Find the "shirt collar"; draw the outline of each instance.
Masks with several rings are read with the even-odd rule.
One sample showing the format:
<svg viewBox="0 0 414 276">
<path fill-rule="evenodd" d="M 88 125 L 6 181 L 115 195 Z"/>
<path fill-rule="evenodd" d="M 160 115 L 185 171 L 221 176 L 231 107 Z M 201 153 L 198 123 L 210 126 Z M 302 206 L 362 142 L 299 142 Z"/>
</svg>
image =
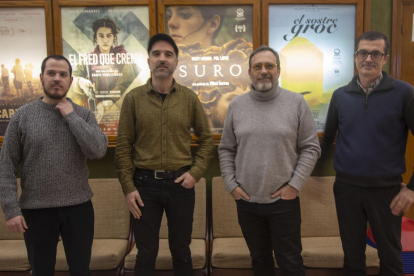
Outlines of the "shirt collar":
<svg viewBox="0 0 414 276">
<path fill-rule="evenodd" d="M 367 94 L 371 93 L 375 88 L 379 85 L 383 78 L 383 76 L 382 72 L 381 72 L 380 76 L 369 85 L 367 89 L 364 89 L 364 88 L 360 82 L 359 78 L 359 74 L 357 78 L 357 83 L 360 88 Z"/>
<path fill-rule="evenodd" d="M 147 92 L 152 92 L 157 93 L 159 92 L 155 90 L 152 85 L 152 78 L 149 78 L 146 84 L 147 88 Z M 173 83 L 169 91 L 170 92 L 176 91 L 177 89 L 177 83 L 174 78 L 173 81 Z"/>
</svg>

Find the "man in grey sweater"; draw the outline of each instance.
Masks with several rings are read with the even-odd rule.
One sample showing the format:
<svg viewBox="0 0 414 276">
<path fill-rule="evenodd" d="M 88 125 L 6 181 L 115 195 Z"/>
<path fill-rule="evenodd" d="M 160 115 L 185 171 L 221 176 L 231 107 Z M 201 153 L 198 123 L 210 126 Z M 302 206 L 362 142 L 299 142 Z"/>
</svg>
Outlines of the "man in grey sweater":
<svg viewBox="0 0 414 276">
<path fill-rule="evenodd" d="M 46 275 L 54 275 L 57 244 L 61 235 L 71 275 L 90 275 L 89 267 L 94 229 L 94 213 L 91 201 L 93 195 L 88 183 L 88 171 L 85 159 L 101 158 L 105 155 L 108 141 L 106 137 L 100 130 L 92 112 L 73 103 L 66 95 L 72 82 L 72 68 L 67 59 L 62 56 L 48 56 L 43 62 L 40 77 L 44 90 L 44 96 L 18 109 L 11 119 L 6 132 L 0 156 L 0 200 L 8 229 L 13 232 L 23 233 L 33 276 Z M 18 201 L 16 176 L 19 168 L 21 164 L 21 195 Z"/>
<path fill-rule="evenodd" d="M 302 249 L 300 231 L 301 217 L 298 193 L 310 175 L 320 154 L 320 149 L 315 124 L 309 107 L 302 95 L 283 89 L 277 85 L 280 72 L 280 62 L 278 54 L 271 47 L 261 46 L 250 55 L 249 64 L 249 75 L 252 81 L 250 92 L 237 97 L 230 103 L 225 122 L 221 142 L 218 148 L 222 175 L 225 181 L 225 187 L 237 202 L 238 220 L 251 254 L 253 271 L 256 276 L 275 275 L 275 267 L 272 254 L 273 250 L 282 275 L 305 275 L 301 253 Z"/>
</svg>

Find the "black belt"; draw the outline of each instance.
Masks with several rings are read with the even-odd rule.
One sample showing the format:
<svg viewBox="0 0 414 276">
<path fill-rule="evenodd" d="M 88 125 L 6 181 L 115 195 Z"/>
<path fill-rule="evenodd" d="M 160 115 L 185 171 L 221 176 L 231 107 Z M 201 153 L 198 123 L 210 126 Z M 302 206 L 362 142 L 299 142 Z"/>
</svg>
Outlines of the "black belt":
<svg viewBox="0 0 414 276">
<path fill-rule="evenodd" d="M 185 166 L 175 171 L 155 170 L 136 168 L 136 170 L 144 174 L 152 177 L 155 179 L 174 179 L 179 177 L 188 171 L 191 167 L 192 166 Z"/>
</svg>

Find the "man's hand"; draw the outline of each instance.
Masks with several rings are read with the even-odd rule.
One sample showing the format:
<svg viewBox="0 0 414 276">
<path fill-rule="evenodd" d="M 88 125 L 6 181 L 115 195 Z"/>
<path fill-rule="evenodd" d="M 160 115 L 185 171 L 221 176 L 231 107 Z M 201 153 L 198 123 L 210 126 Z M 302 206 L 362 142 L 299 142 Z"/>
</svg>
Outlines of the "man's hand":
<svg viewBox="0 0 414 276">
<path fill-rule="evenodd" d="M 130 193 L 125 196 L 126 200 L 126 201 L 131 212 L 135 219 L 139 219 L 142 215 L 141 211 L 138 206 L 137 203 L 142 207 L 144 206 L 143 202 L 138 192 L 139 191 L 135 191 Z"/>
<path fill-rule="evenodd" d="M 12 218 L 6 221 L 6 225 L 9 231 L 17 233 L 24 233 L 26 228 L 27 230 L 28 228 L 23 216 L 21 215 Z"/>
<path fill-rule="evenodd" d="M 231 194 L 235 200 L 240 200 L 241 198 L 242 197 L 246 199 L 246 200 L 250 200 L 250 198 L 248 194 L 239 186 L 232 190 Z"/>
<path fill-rule="evenodd" d="M 406 184 L 402 183 L 401 184 L 401 189 L 399 193 L 394 197 L 390 205 L 391 210 L 393 215 L 398 216 L 402 215 L 403 212 L 407 212 L 410 208 L 411 205 L 414 201 L 414 191 L 408 189 Z"/>
<path fill-rule="evenodd" d="M 94 84 L 93 86 L 92 82 L 87 79 L 83 78 L 79 78 L 78 83 L 78 84 L 80 88 L 85 94 L 85 95 L 89 97 L 89 88 L 93 88 L 94 90 Z"/>
<path fill-rule="evenodd" d="M 182 181 L 183 181 L 182 186 L 188 189 L 193 188 L 196 183 L 196 181 L 187 171 L 173 182 L 178 183 Z"/>
<path fill-rule="evenodd" d="M 280 195 L 280 198 L 284 200 L 291 200 L 296 198 L 299 191 L 293 187 L 289 185 L 286 185 L 282 187 L 277 191 L 271 195 L 271 198 L 274 198 Z"/>
<path fill-rule="evenodd" d="M 66 98 L 64 98 L 55 106 L 56 110 L 60 111 L 63 117 L 65 117 L 70 113 L 74 111 L 73 106 Z"/>
</svg>

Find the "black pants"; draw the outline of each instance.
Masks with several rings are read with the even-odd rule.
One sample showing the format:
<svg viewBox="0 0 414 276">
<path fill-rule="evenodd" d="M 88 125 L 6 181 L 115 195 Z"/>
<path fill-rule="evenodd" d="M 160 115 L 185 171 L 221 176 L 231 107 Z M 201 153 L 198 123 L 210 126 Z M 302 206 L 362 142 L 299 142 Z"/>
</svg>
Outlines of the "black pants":
<svg viewBox="0 0 414 276">
<path fill-rule="evenodd" d="M 94 212 L 92 202 L 89 201 L 82 204 L 64 207 L 39 209 L 22 209 L 22 213 L 27 223 L 28 228 L 24 234 L 25 243 L 27 248 L 29 261 L 32 269 L 32 276 L 53 276 L 55 269 L 57 245 L 60 233 L 63 243 L 70 274 L 72 276 L 90 276 L 89 268 L 94 231 Z"/>
<path fill-rule="evenodd" d="M 265 204 L 252 203 L 242 200 L 237 200 L 238 219 L 252 259 L 252 265 L 255 276 L 275 276 L 275 268 L 272 251 L 274 251 L 275 257 L 281 272 L 282 276 L 305 276 L 305 271 L 301 254 L 302 249 L 300 227 L 301 223 L 300 202 L 298 197 L 292 200 L 279 200 L 273 203 Z"/>
<path fill-rule="evenodd" d="M 334 192 L 338 219 L 342 244 L 345 256 L 344 259 L 344 276 L 359 276 L 366 275 L 365 251 L 366 247 L 367 220 L 369 222 L 378 250 L 378 254 L 380 261 L 380 275 L 387 276 L 405 276 L 401 255 L 401 228 L 402 216 L 395 216 L 391 213 L 390 204 L 393 198 L 397 195 L 400 190 L 400 185 L 390 187 L 368 188 L 344 184 L 336 181 L 334 185 Z"/>
<path fill-rule="evenodd" d="M 155 275 L 155 264 L 159 246 L 159 234 L 163 213 L 165 209 L 168 222 L 169 246 L 172 255 L 174 276 L 186 276 L 193 275 L 192 262 L 190 248 L 195 198 L 195 193 L 194 188 L 190 189 L 185 188 L 179 183 L 174 183 L 174 179 L 155 179 L 135 170 L 134 179 L 134 183 L 142 199 L 145 207 L 140 207 L 142 215 L 139 219 L 134 219 L 134 231 L 135 239 L 138 250 L 135 267 L 135 275 L 140 276 L 150 276 Z"/>
</svg>

